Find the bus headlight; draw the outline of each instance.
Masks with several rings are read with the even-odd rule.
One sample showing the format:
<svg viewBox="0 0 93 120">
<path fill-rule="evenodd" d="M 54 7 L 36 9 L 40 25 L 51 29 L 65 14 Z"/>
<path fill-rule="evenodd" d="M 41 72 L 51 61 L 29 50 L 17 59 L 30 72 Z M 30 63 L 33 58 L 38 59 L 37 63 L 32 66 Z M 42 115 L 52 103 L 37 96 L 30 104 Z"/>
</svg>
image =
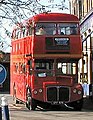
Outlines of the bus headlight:
<svg viewBox="0 0 93 120">
<path fill-rule="evenodd" d="M 80 90 L 76 93 L 78 93 L 79 96 L 82 92 Z"/>
<path fill-rule="evenodd" d="M 77 93 L 77 89 L 75 89 L 74 88 L 73 93 Z"/>
<path fill-rule="evenodd" d="M 39 89 L 39 93 L 42 93 L 43 90 L 41 89 Z"/>
<path fill-rule="evenodd" d="M 34 90 L 34 94 L 36 95 L 38 93 L 37 90 Z"/>
</svg>

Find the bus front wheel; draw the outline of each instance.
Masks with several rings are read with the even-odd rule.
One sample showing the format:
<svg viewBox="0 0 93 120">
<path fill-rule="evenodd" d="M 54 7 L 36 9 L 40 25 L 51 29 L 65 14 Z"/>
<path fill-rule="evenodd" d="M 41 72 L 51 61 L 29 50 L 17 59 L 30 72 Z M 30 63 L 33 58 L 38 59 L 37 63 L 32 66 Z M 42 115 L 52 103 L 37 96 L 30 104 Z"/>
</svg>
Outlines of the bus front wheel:
<svg viewBox="0 0 93 120">
<path fill-rule="evenodd" d="M 73 102 L 69 104 L 68 104 L 71 108 L 72 106 L 74 110 L 77 111 L 81 111 L 81 110 L 83 106 L 83 99 L 81 99 L 81 100 Z"/>
<path fill-rule="evenodd" d="M 31 89 L 28 88 L 26 94 L 26 107 L 30 110 L 35 110 L 37 106 L 36 103 L 36 102 L 32 97 L 31 93 Z"/>
<path fill-rule="evenodd" d="M 83 99 L 80 100 L 74 103 L 74 110 L 78 111 L 82 111 L 81 110 L 83 106 Z"/>
</svg>

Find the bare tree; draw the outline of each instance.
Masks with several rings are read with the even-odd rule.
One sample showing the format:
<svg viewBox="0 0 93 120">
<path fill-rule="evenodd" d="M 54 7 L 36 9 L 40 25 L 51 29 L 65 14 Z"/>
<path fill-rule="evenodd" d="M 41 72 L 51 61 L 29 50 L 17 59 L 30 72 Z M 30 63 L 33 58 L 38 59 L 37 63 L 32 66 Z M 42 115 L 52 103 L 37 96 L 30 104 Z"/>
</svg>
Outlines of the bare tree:
<svg viewBox="0 0 93 120">
<path fill-rule="evenodd" d="M 10 39 L 11 35 L 11 29 L 8 28 L 12 27 L 15 24 L 23 21 L 23 20 L 28 18 L 32 16 L 33 15 L 44 12 L 51 12 L 51 10 L 55 8 L 56 10 L 56 8 L 60 10 L 68 9 L 68 8 L 65 3 L 65 0 L 60 0 L 60 4 L 55 3 L 56 0 L 46 0 L 48 4 L 46 5 L 44 5 L 41 1 L 43 0 L 0 0 L 0 31 L 4 31 L 5 31 L 5 35 L 4 32 L 2 35 L 2 32 L 0 32 L 1 39 L 0 40 L 0 49 L 2 49 L 4 51 L 6 49 L 3 44 L 6 44 L 8 48 L 11 45 L 7 43 L 9 42 L 7 41 L 6 43 L 5 40 L 8 36 Z"/>
</svg>

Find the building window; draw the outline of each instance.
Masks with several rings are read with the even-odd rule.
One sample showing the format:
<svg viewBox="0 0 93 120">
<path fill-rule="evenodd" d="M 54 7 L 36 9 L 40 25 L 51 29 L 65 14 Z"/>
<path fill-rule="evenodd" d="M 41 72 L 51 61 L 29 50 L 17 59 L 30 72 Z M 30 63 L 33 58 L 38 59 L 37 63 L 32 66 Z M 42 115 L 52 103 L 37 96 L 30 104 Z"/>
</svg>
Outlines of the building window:
<svg viewBox="0 0 93 120">
<path fill-rule="evenodd" d="M 88 8 L 89 8 L 88 4 L 88 0 L 87 1 L 87 11 L 88 13 Z"/>
<path fill-rule="evenodd" d="M 74 8 L 74 15 L 76 13 L 75 6 Z"/>
<path fill-rule="evenodd" d="M 93 6 L 93 0 L 91 0 L 91 9 Z"/>
<path fill-rule="evenodd" d="M 79 19 L 83 18 L 82 17 L 82 4 L 80 0 L 79 2 Z"/>
<path fill-rule="evenodd" d="M 83 6 L 83 12 L 82 13 L 84 18 L 84 4 Z"/>
</svg>

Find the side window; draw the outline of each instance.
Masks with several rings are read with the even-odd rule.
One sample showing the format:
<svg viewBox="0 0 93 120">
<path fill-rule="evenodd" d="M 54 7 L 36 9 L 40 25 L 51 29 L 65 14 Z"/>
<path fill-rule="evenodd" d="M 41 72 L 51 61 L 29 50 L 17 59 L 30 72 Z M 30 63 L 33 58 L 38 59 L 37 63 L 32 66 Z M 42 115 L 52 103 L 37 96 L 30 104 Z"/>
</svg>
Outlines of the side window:
<svg viewBox="0 0 93 120">
<path fill-rule="evenodd" d="M 28 28 L 25 26 L 23 26 L 22 31 L 22 37 L 26 37 L 28 34 Z"/>
<path fill-rule="evenodd" d="M 32 59 L 28 60 L 27 65 L 29 65 L 29 73 L 32 74 L 32 60 L 30 60 Z"/>
<path fill-rule="evenodd" d="M 22 37 L 26 36 L 25 35 L 25 26 L 23 26 L 22 29 Z"/>
<path fill-rule="evenodd" d="M 12 33 L 12 34 L 11 38 L 15 39 L 16 37 L 16 29 L 14 29 Z"/>
<path fill-rule="evenodd" d="M 26 67 L 25 63 L 22 63 L 22 73 L 26 73 Z"/>
<path fill-rule="evenodd" d="M 18 71 L 18 64 L 16 63 L 14 63 L 14 70 L 16 74 Z"/>
<path fill-rule="evenodd" d="M 18 38 L 21 38 L 21 30 L 19 28 L 18 33 Z"/>
<path fill-rule="evenodd" d="M 25 32 L 25 36 L 28 36 L 28 28 L 26 26 Z"/>
<path fill-rule="evenodd" d="M 17 39 L 21 37 L 21 32 L 20 28 L 17 28 L 16 35 L 16 37 Z"/>
<path fill-rule="evenodd" d="M 34 28 L 31 24 L 28 29 L 28 35 L 32 35 L 33 33 Z"/>
</svg>

